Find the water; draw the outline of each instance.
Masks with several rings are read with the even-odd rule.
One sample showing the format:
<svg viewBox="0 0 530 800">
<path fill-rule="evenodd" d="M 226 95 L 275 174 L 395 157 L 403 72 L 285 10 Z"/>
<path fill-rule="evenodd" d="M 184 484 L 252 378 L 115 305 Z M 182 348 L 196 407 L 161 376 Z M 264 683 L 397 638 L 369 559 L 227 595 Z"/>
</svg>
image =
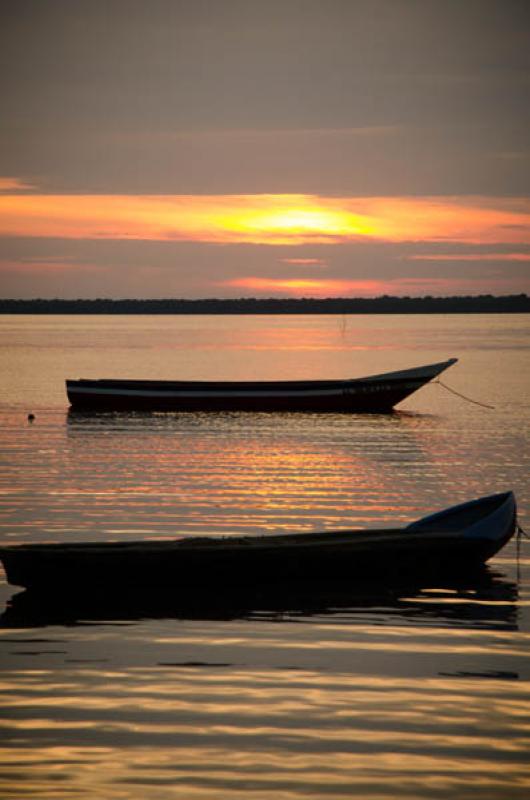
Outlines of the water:
<svg viewBox="0 0 530 800">
<path fill-rule="evenodd" d="M 0 388 L 1 468 L 0 542 L 111 540 L 219 533 L 231 534 L 399 525 L 438 508 L 490 492 L 515 489 L 521 525 L 530 531 L 528 423 L 530 325 L 527 316 L 475 316 L 227 317 L 0 317 Z M 150 606 L 140 590 L 122 609 L 103 614 L 73 607 L 17 612 L 16 588 L 1 584 L 0 652 L 2 709 L 0 724 L 0 797 L 6 798 L 167 800 L 171 798 L 269 800 L 369 798 L 527 798 L 530 793 L 530 541 L 512 541 L 479 576 L 462 583 L 334 599 L 313 595 L 257 609 L 227 608 L 223 602 L 195 611 Z M 67 413 L 64 377 L 221 378 L 295 378 L 360 376 L 443 360 L 454 355 L 461 360 L 440 378 L 453 389 L 496 408 L 491 410 L 465 401 L 432 384 L 407 400 L 393 416 L 174 414 L 82 416 Z"/>
</svg>

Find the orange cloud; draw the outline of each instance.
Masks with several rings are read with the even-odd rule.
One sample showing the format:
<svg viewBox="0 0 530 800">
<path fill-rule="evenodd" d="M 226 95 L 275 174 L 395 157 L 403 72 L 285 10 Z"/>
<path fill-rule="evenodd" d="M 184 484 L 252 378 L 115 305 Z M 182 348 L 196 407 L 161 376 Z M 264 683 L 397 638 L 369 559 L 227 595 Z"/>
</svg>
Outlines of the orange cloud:
<svg viewBox="0 0 530 800">
<path fill-rule="evenodd" d="M 279 260 L 283 263 L 298 266 L 327 266 L 327 262 L 323 259 L 315 258 L 283 258 Z"/>
<path fill-rule="evenodd" d="M 25 191 L 34 189 L 34 186 L 26 182 L 19 178 L 15 177 L 0 177 L 0 192 Z"/>
<path fill-rule="evenodd" d="M 0 236 L 49 237 L 81 239 L 122 239 L 277 245 L 328 244 L 365 240 L 404 241 L 452 241 L 477 244 L 530 244 L 530 200 L 503 198 L 329 198 L 305 195 L 158 196 L 0 194 Z"/>
<path fill-rule="evenodd" d="M 340 296 L 353 291 L 360 295 L 372 296 L 374 292 L 378 292 L 382 283 L 378 281 L 364 280 L 355 281 L 335 279 L 322 280 L 314 279 L 292 279 L 246 277 L 223 282 L 219 286 L 244 289 L 254 292 L 281 292 L 301 296 L 314 296 L 321 297 Z"/>
<path fill-rule="evenodd" d="M 374 280 L 369 279 L 351 280 L 331 279 L 327 280 L 264 278 L 250 276 L 219 283 L 218 286 L 236 288 L 255 294 L 288 294 L 300 297 L 344 297 L 353 293 L 358 297 L 368 297 L 381 296 L 386 294 L 395 295 L 399 294 L 418 295 L 426 293 L 443 294 L 453 294 L 461 292 L 473 293 L 481 289 L 475 278 L 402 278 Z M 490 280 L 491 289 L 500 292 L 517 291 L 518 284 L 515 278 L 501 276 Z"/>
<path fill-rule="evenodd" d="M 404 258 L 404 260 L 425 261 L 439 261 L 446 262 L 455 261 L 481 262 L 492 261 L 502 261 L 523 262 L 530 261 L 530 253 L 476 253 L 468 254 L 437 254 L 411 255 Z"/>
<path fill-rule="evenodd" d="M 0 260 L 0 274 L 4 274 L 11 273 L 15 274 L 40 275 L 46 276 L 54 273 L 69 273 L 92 272 L 96 273 L 105 271 L 104 266 L 95 264 L 71 262 L 61 258 L 56 259 L 37 259 L 13 261 L 6 261 Z"/>
</svg>

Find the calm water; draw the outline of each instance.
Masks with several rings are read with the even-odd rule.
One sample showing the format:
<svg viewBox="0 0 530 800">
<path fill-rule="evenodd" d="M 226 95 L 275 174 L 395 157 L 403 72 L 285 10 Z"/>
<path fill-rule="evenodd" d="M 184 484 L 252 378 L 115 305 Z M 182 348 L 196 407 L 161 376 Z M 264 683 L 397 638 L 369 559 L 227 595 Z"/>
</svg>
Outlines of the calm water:
<svg viewBox="0 0 530 800">
<path fill-rule="evenodd" d="M 326 529 L 356 526 L 392 526 L 453 503 L 510 487 L 516 491 L 522 527 L 530 531 L 529 451 L 530 321 L 526 316 L 257 317 L 0 317 L 0 542 L 100 540 Z M 228 609 L 221 603 L 194 613 L 150 607 L 140 588 L 123 610 L 102 614 L 66 606 L 57 614 L 8 603 L 16 589 L 0 584 L 1 627 L 0 797 L 6 798 L 167 800 L 171 798 L 269 800 L 361 798 L 469 798 L 515 800 L 530 797 L 530 541 L 511 542 L 478 577 L 458 586 L 426 586 L 396 595 L 328 599 L 317 595 L 257 609 Z M 425 387 L 390 416 L 186 414 L 80 416 L 68 414 L 64 377 L 227 378 L 353 377 L 443 360 L 452 355 L 461 360 L 440 378 L 451 388 L 495 408 L 489 409 L 464 401 L 437 384 Z"/>
</svg>

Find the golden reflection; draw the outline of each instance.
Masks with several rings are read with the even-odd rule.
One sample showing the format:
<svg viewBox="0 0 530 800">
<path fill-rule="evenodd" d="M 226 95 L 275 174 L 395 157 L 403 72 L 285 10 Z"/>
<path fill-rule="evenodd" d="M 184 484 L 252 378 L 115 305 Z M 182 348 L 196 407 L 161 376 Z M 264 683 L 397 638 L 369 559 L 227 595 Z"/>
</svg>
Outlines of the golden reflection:
<svg viewBox="0 0 530 800">
<path fill-rule="evenodd" d="M 388 473 L 395 470 L 393 464 L 369 448 L 355 447 L 337 431 L 335 447 L 329 448 L 325 434 L 310 419 L 293 433 L 289 417 L 262 420 L 254 435 L 239 427 L 239 416 L 219 420 L 218 429 L 205 422 L 198 426 L 196 418 L 191 418 L 191 428 L 181 427 L 169 451 L 154 432 L 148 452 L 139 448 L 136 439 L 102 423 L 93 428 L 90 439 L 95 463 L 100 460 L 99 453 L 112 442 L 113 452 L 124 467 L 112 475 L 104 472 L 99 480 L 92 475 L 90 494 L 94 502 L 86 509 L 84 490 L 67 486 L 55 489 L 57 499 L 66 491 L 68 502 L 80 505 L 78 525 L 94 527 L 94 519 L 102 525 L 97 538 L 114 538 L 121 532 L 128 538 L 141 536 L 171 537 L 201 532 L 226 534 L 361 527 L 372 522 L 396 521 L 400 506 L 382 492 Z M 76 434 L 84 429 L 73 417 L 68 426 L 74 460 L 78 445 L 82 448 L 86 439 Z M 414 437 L 406 442 L 414 450 L 417 442 Z M 129 474 L 132 451 L 135 465 L 134 471 Z M 333 425 L 333 420 L 324 420 L 319 425 Z"/>
<path fill-rule="evenodd" d="M 503 697 L 498 683 L 351 675 L 305 671 L 230 670 L 222 676 L 191 670 L 146 669 L 114 674 L 114 682 L 100 681 L 97 672 L 70 675 L 56 694 L 56 717 L 40 713 L 40 703 L 53 684 L 41 684 L 41 697 L 32 697 L 33 724 L 23 719 L 6 720 L 4 741 L 9 745 L 0 750 L 5 800 L 25 795 L 60 797 L 59 774 L 70 798 L 126 797 L 130 800 L 142 800 L 163 787 L 173 794 L 176 786 L 183 796 L 210 800 L 242 791 L 247 799 L 287 794 L 294 800 L 321 793 L 345 800 L 353 795 L 396 800 L 396 781 L 405 782 L 403 797 L 424 797 L 432 791 L 450 797 L 475 798 L 478 786 L 489 795 L 523 800 L 530 776 L 527 754 L 528 736 L 522 712 L 528 709 L 528 684 L 512 685 Z M 24 690 L 18 676 L 4 686 L 17 699 Z M 91 692 L 98 706 L 82 706 L 86 691 Z M 72 718 L 72 705 L 78 701 L 80 713 Z"/>
<path fill-rule="evenodd" d="M 243 742 L 244 731 L 233 747 L 209 746 L 202 748 L 165 746 L 156 748 L 145 745 L 126 752 L 117 746 L 91 750 L 87 753 L 76 747 L 42 749 L 43 762 L 37 764 L 30 756 L 10 764 L 10 772 L 27 766 L 25 788 L 37 796 L 87 798 L 103 797 L 107 800 L 143 800 L 147 797 L 185 797 L 191 800 L 217 800 L 241 794 L 246 800 L 285 797 L 295 800 L 302 800 L 310 796 L 346 800 L 352 796 L 382 800 L 434 796 L 476 798 L 479 791 L 485 796 L 523 800 L 528 770 L 519 763 L 514 767 L 490 757 L 458 758 L 427 753 L 411 753 L 407 749 L 418 744 L 417 740 L 404 742 L 397 753 L 375 747 L 371 752 L 359 746 L 360 752 L 301 753 L 295 744 L 296 732 L 291 740 L 280 737 L 277 743 L 284 746 L 283 753 L 272 741 L 264 751 Z M 5 800 L 19 797 L 14 783 Z M 67 787 L 57 782 L 59 775 L 68 779 Z M 396 791 L 396 782 L 401 782 L 402 790 Z M 61 772 L 57 771 L 57 763 L 62 764 Z M 449 740 L 445 747 L 457 744 Z"/>
<path fill-rule="evenodd" d="M 459 798 L 474 797 L 479 786 L 489 793 L 523 800 L 530 776 L 527 757 L 529 684 L 525 682 L 505 684 L 458 679 L 347 674 L 329 671 L 274 669 L 228 669 L 215 672 L 194 668 L 142 668 L 137 669 L 65 671 L 60 680 L 53 670 L 44 675 L 15 672 L 0 686 L 10 705 L 2 721 L 3 747 L 0 752 L 4 797 L 8 800 L 25 795 L 62 797 L 57 790 L 59 774 L 70 798 L 126 797 L 130 800 L 144 800 L 155 787 L 178 788 L 185 797 L 217 798 L 241 790 L 248 799 L 263 797 L 264 789 L 276 798 L 286 792 L 295 800 L 333 788 L 334 797 L 347 799 L 353 795 L 394 799 L 396 780 L 406 781 L 406 796 L 424 796 L 431 788 Z M 235 641 L 250 637 L 228 637 Z"/>
<path fill-rule="evenodd" d="M 444 635 L 437 630 L 435 635 L 430 628 L 424 629 L 416 628 L 412 640 L 409 627 L 402 628 L 395 626 L 382 628 L 375 626 L 363 625 L 362 634 L 353 641 L 349 640 L 341 641 L 338 637 L 333 639 L 317 634 L 316 628 L 325 630 L 325 626 L 313 626 L 311 628 L 311 639 L 306 641 L 300 638 L 289 640 L 258 636 L 246 639 L 234 639 L 229 642 L 230 646 L 252 649 L 270 648 L 271 650 L 318 651 L 324 649 L 330 652 L 336 651 L 369 652 L 438 654 L 442 655 L 447 653 L 447 644 L 445 640 L 451 638 L 451 653 L 463 655 L 489 655 L 493 647 L 496 655 L 519 657 L 524 658 L 527 652 L 525 639 L 521 637 L 520 641 L 511 633 L 488 631 L 488 641 L 484 641 L 483 632 L 466 629 L 460 632 L 452 628 Z M 200 637 L 180 637 L 157 637 L 157 643 L 167 645 L 200 645 Z M 227 643 L 225 639 L 209 640 L 209 647 L 224 647 Z M 336 625 L 330 625 L 328 630 L 336 632 Z M 489 641 L 496 638 L 497 642 Z"/>
</svg>

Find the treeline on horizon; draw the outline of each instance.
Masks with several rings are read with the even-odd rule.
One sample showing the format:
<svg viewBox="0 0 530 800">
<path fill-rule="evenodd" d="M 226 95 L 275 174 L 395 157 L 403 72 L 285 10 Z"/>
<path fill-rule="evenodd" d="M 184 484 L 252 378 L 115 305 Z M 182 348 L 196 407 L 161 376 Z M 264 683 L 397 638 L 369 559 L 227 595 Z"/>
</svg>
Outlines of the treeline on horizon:
<svg viewBox="0 0 530 800">
<path fill-rule="evenodd" d="M 17 299 L 0 299 L 0 313 L 5 314 L 253 314 L 363 314 L 410 313 L 414 314 L 433 313 L 530 313 L 530 297 L 526 294 L 495 296 L 487 294 L 478 296 L 422 297 L 402 297 L 384 296 L 373 298 L 327 298 L 323 299 L 297 298 L 181 299 Z"/>
</svg>

